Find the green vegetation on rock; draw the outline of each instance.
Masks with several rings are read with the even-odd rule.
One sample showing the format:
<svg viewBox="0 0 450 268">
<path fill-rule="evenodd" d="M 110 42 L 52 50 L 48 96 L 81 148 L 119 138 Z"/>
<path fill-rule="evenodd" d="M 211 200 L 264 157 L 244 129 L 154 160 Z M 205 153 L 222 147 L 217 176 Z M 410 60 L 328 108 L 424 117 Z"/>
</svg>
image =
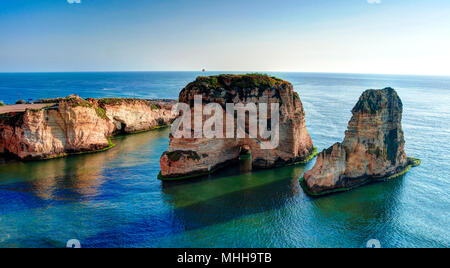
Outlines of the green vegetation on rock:
<svg viewBox="0 0 450 268">
<path fill-rule="evenodd" d="M 421 164 L 421 160 L 417 158 L 412 157 L 408 157 L 408 160 L 410 164 L 412 167 L 416 167 L 420 165 Z"/>
<path fill-rule="evenodd" d="M 91 154 L 95 153 L 102 152 L 109 150 L 115 147 L 116 145 L 111 141 L 111 137 L 107 137 L 108 145 L 107 147 L 100 149 L 91 151 L 81 152 L 66 153 L 62 153 L 58 155 L 53 156 L 42 159 L 43 160 L 47 160 L 61 158 L 66 157 L 70 155 L 78 155 Z"/>
<path fill-rule="evenodd" d="M 135 98 L 104 98 L 102 99 L 98 99 L 97 102 L 99 106 L 104 108 L 106 106 L 115 106 L 125 104 L 134 104 L 138 103 L 147 105 L 148 106 L 153 110 L 161 109 L 159 105 L 147 100 Z M 96 99 L 92 99 L 93 103 Z"/>
<path fill-rule="evenodd" d="M 319 153 L 317 149 L 317 147 L 313 147 L 313 149 L 309 156 L 303 160 L 299 162 L 296 162 L 296 164 L 305 164 L 314 159 Z"/>
<path fill-rule="evenodd" d="M 6 105 L 2 102 L 4 101 L 0 101 L 0 107 L 3 106 L 4 106 Z"/>
<path fill-rule="evenodd" d="M 90 151 L 85 152 L 69 153 L 69 155 L 73 155 L 88 154 L 100 152 L 103 152 L 111 149 L 115 147 L 116 145 L 112 142 L 111 137 L 107 137 L 108 145 L 107 147 L 101 149 Z"/>
<path fill-rule="evenodd" d="M 103 119 L 107 119 L 106 112 L 102 107 L 100 107 L 96 106 L 88 101 L 78 97 L 71 97 L 67 98 L 60 102 L 62 102 L 66 103 L 70 106 L 74 108 L 76 107 L 80 107 L 91 108 L 95 109 L 98 116 Z"/>
<path fill-rule="evenodd" d="M 405 174 L 411 169 L 412 165 L 407 165 L 403 170 L 397 173 L 387 177 L 384 179 L 382 180 L 388 180 L 396 178 Z"/>
<path fill-rule="evenodd" d="M 98 100 L 98 104 L 101 106 L 110 105 L 121 105 L 125 99 L 126 98 L 103 98 Z"/>
<path fill-rule="evenodd" d="M 94 105 L 87 101 L 81 98 L 77 97 L 70 97 L 65 99 L 64 99 L 63 103 L 64 102 L 71 106 L 72 107 L 76 107 L 80 106 L 81 107 L 92 108 Z"/>
<path fill-rule="evenodd" d="M 102 107 L 96 107 L 96 112 L 99 117 L 103 119 L 107 119 L 106 112 Z"/>
<path fill-rule="evenodd" d="M 290 83 L 276 77 L 272 77 L 266 74 L 254 73 L 250 73 L 242 75 L 228 74 L 224 74 L 213 76 L 199 76 L 195 81 L 190 83 L 187 87 L 191 88 L 196 87 L 202 88 L 206 90 L 225 88 L 239 88 L 243 89 L 258 88 L 264 88 L 273 87 L 277 84 Z"/>
</svg>

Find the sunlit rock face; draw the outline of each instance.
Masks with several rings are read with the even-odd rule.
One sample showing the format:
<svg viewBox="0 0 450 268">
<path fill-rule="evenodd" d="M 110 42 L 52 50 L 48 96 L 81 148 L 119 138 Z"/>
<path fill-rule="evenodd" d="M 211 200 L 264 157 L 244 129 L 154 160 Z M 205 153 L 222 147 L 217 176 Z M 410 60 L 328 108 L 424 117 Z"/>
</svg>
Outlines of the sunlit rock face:
<svg viewBox="0 0 450 268">
<path fill-rule="evenodd" d="M 279 145 L 273 149 L 262 148 L 261 143 L 268 140 L 258 136 L 251 139 L 248 135 L 244 138 L 175 138 L 171 135 L 169 149 L 161 157 L 161 179 L 173 179 L 206 174 L 237 160 L 245 147 L 251 155 L 252 168 L 265 168 L 285 165 L 302 161 L 308 158 L 313 150 L 313 144 L 306 128 L 303 106 L 298 94 L 294 93 L 292 84 L 277 78 L 256 74 L 248 75 L 224 75 L 205 77 L 199 77 L 193 82 L 188 84 L 180 93 L 179 102 L 189 104 L 192 116 L 194 115 L 194 96 L 198 95 L 202 97 L 203 108 L 209 103 L 218 103 L 223 109 L 223 118 L 226 118 L 226 103 L 243 104 L 253 103 L 255 104 L 266 103 L 270 108 L 272 103 L 279 103 Z M 272 116 L 271 111 L 267 111 L 268 125 L 271 125 Z M 249 120 L 245 122 L 245 133 L 249 133 Z M 203 122 L 211 118 L 203 115 Z M 226 137 L 224 127 L 224 137 Z"/>
<path fill-rule="evenodd" d="M 171 110 L 171 102 L 151 102 L 143 100 L 113 99 L 108 99 L 112 104 L 105 104 L 106 100 L 83 99 L 77 96 L 73 95 L 66 98 L 57 99 L 45 101 L 57 104 L 37 110 L 28 109 L 24 112 L 0 114 L 0 153 L 5 153 L 23 159 L 45 159 L 63 156 L 73 153 L 92 152 L 112 147 L 109 137 L 115 133 L 122 132 L 126 133 L 151 129 L 155 127 L 169 124 L 172 119 Z"/>
<path fill-rule="evenodd" d="M 374 179 L 390 176 L 402 171 L 409 164 L 404 149 L 405 143 L 401 124 L 402 114 L 402 102 L 394 89 L 390 88 L 379 90 L 369 90 L 365 91 L 352 111 L 353 115 L 348 125 L 343 143 L 337 143 L 320 153 L 313 169 L 305 173 L 304 178 L 306 186 L 311 193 L 318 194 L 340 189 L 348 189 L 362 184 Z"/>
<path fill-rule="evenodd" d="M 175 116 L 171 115 L 171 109 L 175 101 L 167 100 L 148 100 L 136 99 L 114 98 L 107 98 L 98 100 L 92 99 L 87 99 L 92 103 L 101 108 L 104 109 L 109 120 L 114 123 L 115 128 L 115 132 L 130 133 L 144 131 L 158 127 L 170 125 Z"/>
</svg>

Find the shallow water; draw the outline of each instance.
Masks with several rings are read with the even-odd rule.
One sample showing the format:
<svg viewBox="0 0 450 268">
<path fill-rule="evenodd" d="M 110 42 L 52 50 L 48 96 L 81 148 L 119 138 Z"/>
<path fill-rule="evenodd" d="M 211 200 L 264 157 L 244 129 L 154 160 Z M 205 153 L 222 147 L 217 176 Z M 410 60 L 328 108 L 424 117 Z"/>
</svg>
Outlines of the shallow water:
<svg viewBox="0 0 450 268">
<path fill-rule="evenodd" d="M 206 178 L 179 182 L 164 183 L 156 179 L 159 169 L 159 157 L 168 145 L 169 128 L 115 138 L 116 147 L 108 152 L 26 163 L 0 160 L 0 247 L 64 247 L 68 239 L 79 239 L 83 247 L 361 247 L 370 239 L 378 239 L 383 247 L 446 247 L 450 246 L 449 197 L 450 108 L 450 77 L 324 74 L 275 73 L 279 77 L 292 81 L 304 104 L 308 129 L 316 146 L 322 149 L 342 140 L 353 106 L 364 89 L 391 86 L 397 89 L 404 105 L 403 127 L 405 134 L 407 155 L 422 158 L 422 165 L 392 181 L 368 185 L 349 192 L 314 199 L 305 195 L 298 182 L 304 171 L 312 167 L 314 160 L 310 164 L 240 174 L 238 167 L 228 168 Z M 121 96 L 153 98 L 175 97 L 184 84 L 194 79 L 199 73 L 177 73 L 17 74 L 0 74 L 0 98 L 8 102 L 15 101 L 17 88 L 23 89 L 22 94 L 33 98 L 62 96 L 76 93 L 84 97 Z"/>
</svg>

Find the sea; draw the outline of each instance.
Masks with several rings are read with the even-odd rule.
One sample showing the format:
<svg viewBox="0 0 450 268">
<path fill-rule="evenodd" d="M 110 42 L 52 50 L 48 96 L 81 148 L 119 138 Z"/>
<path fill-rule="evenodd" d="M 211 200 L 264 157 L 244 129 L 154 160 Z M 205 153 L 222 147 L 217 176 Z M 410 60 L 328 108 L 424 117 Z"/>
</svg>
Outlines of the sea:
<svg viewBox="0 0 450 268">
<path fill-rule="evenodd" d="M 239 167 L 230 167 L 206 177 L 176 182 L 162 182 L 156 178 L 160 170 L 159 157 L 168 147 L 169 128 L 113 138 L 116 148 L 105 152 L 43 161 L 24 162 L 0 158 L 0 247 L 66 247 L 68 240 L 79 240 L 81 247 L 175 247 L 190 248 L 205 247 L 262 248 L 343 247 L 360 248 L 377 239 L 381 247 L 450 247 L 450 77 L 358 74 L 314 73 L 285 73 L 269 72 L 268 74 L 290 81 L 299 94 L 305 109 L 307 127 L 315 145 L 322 150 L 343 139 L 353 107 L 364 90 L 391 87 L 396 89 L 403 102 L 403 125 L 407 156 L 421 158 L 422 164 L 402 176 L 390 181 L 371 184 L 346 192 L 317 198 L 306 195 L 299 184 L 299 178 L 314 165 L 314 160 L 307 164 L 280 168 L 241 173 Z M 7 104 L 15 103 L 19 99 L 31 101 L 43 98 L 63 97 L 72 94 L 87 97 L 177 98 L 180 90 L 197 76 L 236 72 L 93 72 L 85 73 L 0 73 L 0 100 Z"/>
</svg>

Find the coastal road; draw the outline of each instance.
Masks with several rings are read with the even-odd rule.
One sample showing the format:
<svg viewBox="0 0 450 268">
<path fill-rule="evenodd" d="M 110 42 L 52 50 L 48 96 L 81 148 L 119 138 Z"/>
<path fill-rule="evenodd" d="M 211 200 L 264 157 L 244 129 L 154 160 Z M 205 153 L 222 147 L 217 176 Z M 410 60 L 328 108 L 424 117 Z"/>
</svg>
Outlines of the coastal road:
<svg viewBox="0 0 450 268">
<path fill-rule="evenodd" d="M 8 113 L 13 112 L 23 112 L 27 109 L 41 109 L 48 106 L 53 106 L 56 104 L 54 103 L 44 103 L 40 104 L 22 104 L 12 105 L 0 106 L 0 114 Z"/>
</svg>

